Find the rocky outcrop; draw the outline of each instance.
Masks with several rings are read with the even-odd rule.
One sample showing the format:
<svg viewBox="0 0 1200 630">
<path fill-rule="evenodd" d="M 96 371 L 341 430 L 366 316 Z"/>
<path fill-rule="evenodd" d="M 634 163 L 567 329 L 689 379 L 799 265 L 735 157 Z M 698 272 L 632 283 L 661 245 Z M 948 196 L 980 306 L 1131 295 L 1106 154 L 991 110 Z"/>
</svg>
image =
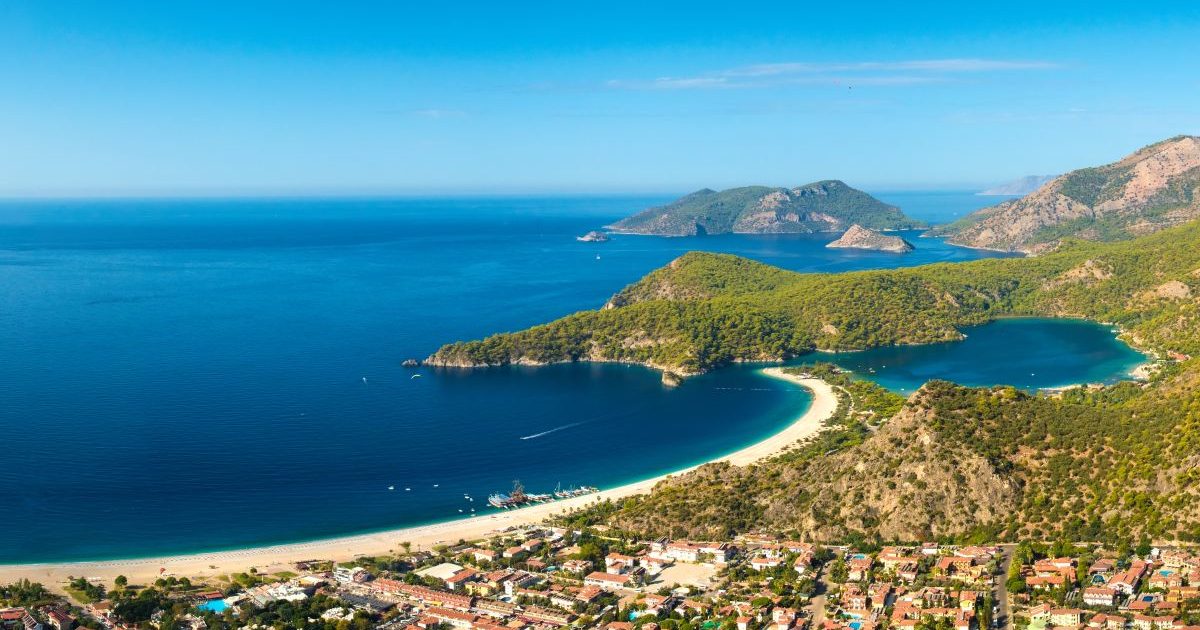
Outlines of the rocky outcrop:
<svg viewBox="0 0 1200 630">
<path fill-rule="evenodd" d="M 873 230 L 855 224 L 850 227 L 840 238 L 826 245 L 827 248 L 846 248 L 870 250 L 897 253 L 907 253 L 915 249 L 911 243 L 900 237 L 885 235 Z"/>
<path fill-rule="evenodd" d="M 1200 217 L 1200 137 L 1180 136 L 1144 148 L 1117 162 L 1103 166 L 1078 170 L 1056 178 L 1026 196 L 977 211 L 960 221 L 931 230 L 930 235 L 949 237 L 951 243 L 978 248 L 1039 253 L 1052 249 L 1066 236 L 1091 240 L 1119 240 L 1153 232 Z"/>
<path fill-rule="evenodd" d="M 606 242 L 609 240 L 609 236 L 605 232 L 594 230 L 585 234 L 585 235 L 576 237 L 576 240 L 580 242 L 586 242 L 593 243 Z"/>
</svg>

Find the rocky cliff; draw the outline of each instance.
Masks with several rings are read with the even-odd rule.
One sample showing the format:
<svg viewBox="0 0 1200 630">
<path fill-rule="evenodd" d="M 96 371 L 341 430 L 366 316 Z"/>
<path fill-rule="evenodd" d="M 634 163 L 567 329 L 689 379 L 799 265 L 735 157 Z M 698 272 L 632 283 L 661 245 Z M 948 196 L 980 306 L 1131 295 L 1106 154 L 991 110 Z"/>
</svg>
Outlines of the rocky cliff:
<svg viewBox="0 0 1200 630">
<path fill-rule="evenodd" d="M 1144 148 L 1112 164 L 1077 170 L 1054 179 L 1029 195 L 980 210 L 959 221 L 933 230 L 931 235 L 948 236 L 951 243 L 980 248 L 1037 253 L 1054 248 L 1063 238 L 1070 237 L 1101 241 L 1125 239 L 1170 227 L 1200 216 L 1200 136 L 1179 136 Z"/>
</svg>

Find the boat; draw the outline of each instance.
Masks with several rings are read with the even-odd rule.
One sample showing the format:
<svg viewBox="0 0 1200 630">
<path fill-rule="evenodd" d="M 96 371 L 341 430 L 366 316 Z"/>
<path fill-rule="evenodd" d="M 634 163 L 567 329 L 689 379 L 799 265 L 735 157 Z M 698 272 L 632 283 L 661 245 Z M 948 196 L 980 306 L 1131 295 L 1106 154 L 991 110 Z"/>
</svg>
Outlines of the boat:
<svg viewBox="0 0 1200 630">
<path fill-rule="evenodd" d="M 489 495 L 488 502 L 494 507 L 506 509 L 512 507 L 519 506 L 529 502 L 529 498 L 525 493 L 523 487 L 518 480 L 514 480 L 513 485 L 513 489 L 508 495 L 497 493 Z"/>
<path fill-rule="evenodd" d="M 556 489 L 554 496 L 560 499 L 565 499 L 594 493 L 599 491 L 598 488 L 590 486 L 574 487 L 568 489 Z"/>
<path fill-rule="evenodd" d="M 394 485 L 390 485 L 386 488 L 390 491 L 394 490 L 395 489 Z"/>
<path fill-rule="evenodd" d="M 591 486 L 573 487 L 569 489 L 563 489 L 560 483 L 552 493 L 527 493 L 518 481 L 514 481 L 514 488 L 510 494 L 494 493 L 488 497 L 489 504 L 498 508 L 506 509 L 532 503 L 543 503 L 553 501 L 557 499 L 565 499 L 594 493 L 600 490 Z"/>
</svg>

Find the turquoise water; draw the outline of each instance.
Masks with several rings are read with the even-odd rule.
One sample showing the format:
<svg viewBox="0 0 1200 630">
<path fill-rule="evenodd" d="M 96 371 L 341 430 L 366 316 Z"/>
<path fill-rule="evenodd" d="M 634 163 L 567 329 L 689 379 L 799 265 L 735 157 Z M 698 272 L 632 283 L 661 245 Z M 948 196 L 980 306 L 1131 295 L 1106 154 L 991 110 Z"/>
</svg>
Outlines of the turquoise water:
<svg viewBox="0 0 1200 630">
<path fill-rule="evenodd" d="M 421 379 L 399 365 L 404 358 L 426 356 L 444 342 L 526 327 L 602 303 L 615 291 L 690 249 L 732 252 L 798 271 L 832 271 L 967 260 L 993 256 L 922 238 L 910 256 L 824 249 L 836 235 L 732 236 L 672 239 L 619 236 L 602 245 L 578 243 L 573 238 L 665 197 L 531 198 L 365 200 L 49 201 L 0 203 L 0 429 L 13 464 L 0 468 L 0 563 L 145 556 L 307 540 L 486 514 L 484 498 L 519 479 L 533 491 L 552 491 L 557 484 L 609 487 L 667 472 L 736 450 L 780 430 L 808 405 L 806 392 L 739 365 L 665 389 L 654 371 L 621 365 L 565 365 L 468 371 L 420 370 Z M 987 201 L 962 193 L 897 193 L 882 197 L 921 218 L 951 217 Z M 1075 335 L 1051 336 L 1028 350 L 1046 365 L 1085 350 Z M 910 365 L 913 380 L 959 368 L 938 359 L 953 343 Z M 1033 386 L 1092 376 L 1094 364 L 1075 366 Z M 989 364 L 988 379 L 1014 378 L 1027 371 Z M 1083 340 L 1102 348 L 1121 348 L 1106 334 Z"/>
<path fill-rule="evenodd" d="M 225 611 L 230 606 L 222 599 L 215 600 L 211 600 L 197 606 L 198 609 L 219 614 Z"/>
</svg>

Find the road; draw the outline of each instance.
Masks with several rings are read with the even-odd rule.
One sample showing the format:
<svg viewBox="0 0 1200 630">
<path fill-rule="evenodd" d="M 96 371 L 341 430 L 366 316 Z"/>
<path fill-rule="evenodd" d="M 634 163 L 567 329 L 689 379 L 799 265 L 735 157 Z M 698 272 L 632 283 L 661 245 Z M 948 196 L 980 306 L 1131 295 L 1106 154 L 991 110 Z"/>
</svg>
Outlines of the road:
<svg viewBox="0 0 1200 630">
<path fill-rule="evenodd" d="M 1015 545 L 1009 544 L 1000 546 L 1001 552 L 1001 561 L 993 588 L 993 598 L 997 612 L 993 620 L 993 627 L 998 629 L 1011 630 L 1012 626 L 1006 584 L 1008 573 L 1013 557 Z"/>
<path fill-rule="evenodd" d="M 811 621 L 809 627 L 815 629 L 821 628 L 824 622 L 825 614 L 826 593 L 829 589 L 825 577 L 825 571 L 821 568 L 814 577 L 815 583 L 815 595 L 810 599 L 809 608 L 809 612 Z"/>
</svg>

